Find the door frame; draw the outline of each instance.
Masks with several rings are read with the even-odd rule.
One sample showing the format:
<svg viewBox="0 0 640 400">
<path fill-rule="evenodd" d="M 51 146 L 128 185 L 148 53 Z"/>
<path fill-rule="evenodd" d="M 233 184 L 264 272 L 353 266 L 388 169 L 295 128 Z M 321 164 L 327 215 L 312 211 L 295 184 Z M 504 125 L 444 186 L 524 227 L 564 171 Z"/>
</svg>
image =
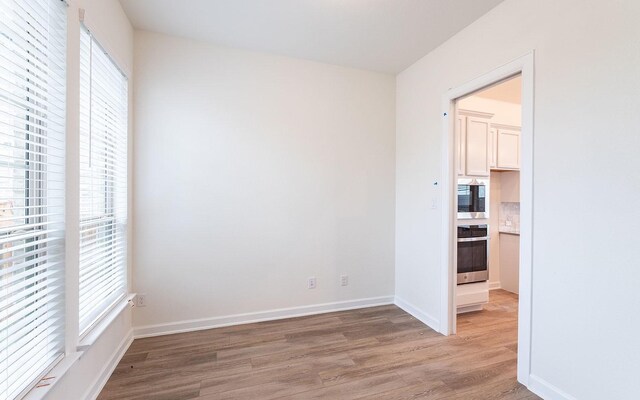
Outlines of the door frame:
<svg viewBox="0 0 640 400">
<path fill-rule="evenodd" d="M 450 89 L 443 97 L 443 113 L 445 117 L 443 125 L 443 195 L 442 248 L 440 332 L 445 335 L 456 334 L 456 281 L 455 276 L 456 254 L 455 249 L 456 237 L 456 218 L 457 202 L 456 189 L 457 173 L 455 167 L 457 160 L 456 150 L 455 121 L 457 99 L 498 83 L 517 75 L 522 76 L 522 97 L 520 191 L 520 251 L 517 375 L 519 382 L 528 386 L 531 367 L 532 305 L 533 196 L 534 112 L 534 51 L 521 57 L 458 87 Z"/>
</svg>

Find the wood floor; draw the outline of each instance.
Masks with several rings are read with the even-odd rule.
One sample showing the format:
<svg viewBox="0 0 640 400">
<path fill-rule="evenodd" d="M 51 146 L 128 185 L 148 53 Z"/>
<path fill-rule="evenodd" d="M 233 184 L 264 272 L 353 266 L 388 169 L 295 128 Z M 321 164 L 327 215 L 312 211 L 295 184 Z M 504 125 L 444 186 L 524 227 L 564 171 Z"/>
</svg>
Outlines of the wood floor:
<svg viewBox="0 0 640 400">
<path fill-rule="evenodd" d="M 538 399 L 516 381 L 517 297 L 507 291 L 491 291 L 491 301 L 483 311 L 458 316 L 458 336 L 443 337 L 395 306 L 387 306 L 159 337 L 135 340 L 111 377 L 98 400 L 116 400 L 312 399 Z"/>
</svg>

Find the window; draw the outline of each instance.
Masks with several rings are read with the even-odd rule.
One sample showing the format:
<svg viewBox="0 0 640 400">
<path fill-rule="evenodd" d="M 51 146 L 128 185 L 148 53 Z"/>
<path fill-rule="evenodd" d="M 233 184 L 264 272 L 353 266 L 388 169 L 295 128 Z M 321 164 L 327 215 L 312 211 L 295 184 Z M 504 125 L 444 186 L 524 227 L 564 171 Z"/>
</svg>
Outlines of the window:
<svg viewBox="0 0 640 400">
<path fill-rule="evenodd" d="M 0 399 L 14 399 L 22 396 L 64 356 L 64 183 L 66 43 L 66 6 L 59 0 L 5 0 L 0 3 Z"/>
<path fill-rule="evenodd" d="M 127 178 L 128 86 L 126 78 L 90 33 L 84 27 L 81 32 L 80 133 L 80 259 L 79 320 L 80 336 L 86 334 L 112 307 L 126 296 L 127 288 L 126 278 L 127 264 Z"/>
</svg>

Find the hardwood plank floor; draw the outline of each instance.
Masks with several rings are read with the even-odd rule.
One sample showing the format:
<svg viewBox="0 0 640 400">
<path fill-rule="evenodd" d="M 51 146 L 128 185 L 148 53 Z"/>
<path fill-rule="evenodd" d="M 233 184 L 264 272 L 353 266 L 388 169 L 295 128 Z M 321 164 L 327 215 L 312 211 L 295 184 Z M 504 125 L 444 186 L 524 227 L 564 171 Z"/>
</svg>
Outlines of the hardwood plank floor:
<svg viewBox="0 0 640 400">
<path fill-rule="evenodd" d="M 517 316 L 517 296 L 502 290 L 490 292 L 490 302 L 483 311 L 460 315 L 458 319 L 458 335 L 449 337 L 441 336 L 395 306 L 387 306 L 187 333 L 135 340 L 117 367 L 100 395 L 98 400 L 208 400 L 231 399 L 484 399 L 522 400 L 539 398 L 516 382 Z"/>
</svg>

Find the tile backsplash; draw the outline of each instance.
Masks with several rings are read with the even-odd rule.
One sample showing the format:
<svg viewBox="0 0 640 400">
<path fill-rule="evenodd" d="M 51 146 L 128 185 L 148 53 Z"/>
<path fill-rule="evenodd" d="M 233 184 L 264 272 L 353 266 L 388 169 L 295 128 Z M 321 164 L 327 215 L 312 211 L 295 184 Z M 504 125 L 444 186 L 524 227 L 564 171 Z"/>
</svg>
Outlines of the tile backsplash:
<svg viewBox="0 0 640 400">
<path fill-rule="evenodd" d="M 501 202 L 499 212 L 499 232 L 512 233 L 519 234 L 520 230 L 520 202 Z"/>
</svg>

